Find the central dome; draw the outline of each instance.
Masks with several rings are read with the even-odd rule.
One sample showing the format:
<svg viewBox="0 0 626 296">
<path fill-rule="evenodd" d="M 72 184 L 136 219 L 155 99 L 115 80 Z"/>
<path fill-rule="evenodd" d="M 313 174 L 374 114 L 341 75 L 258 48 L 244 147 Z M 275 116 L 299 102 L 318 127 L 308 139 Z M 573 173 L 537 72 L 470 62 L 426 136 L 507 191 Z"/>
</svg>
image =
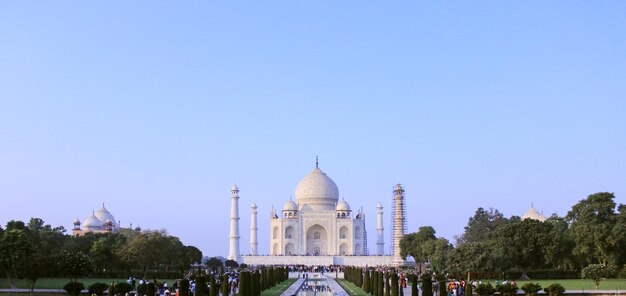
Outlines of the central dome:
<svg viewBox="0 0 626 296">
<path fill-rule="evenodd" d="M 303 209 L 324 210 L 334 210 L 338 200 L 338 190 L 337 186 L 333 180 L 317 167 L 313 171 L 303 178 L 298 184 L 295 191 L 296 201 L 299 205 L 301 211 Z"/>
</svg>

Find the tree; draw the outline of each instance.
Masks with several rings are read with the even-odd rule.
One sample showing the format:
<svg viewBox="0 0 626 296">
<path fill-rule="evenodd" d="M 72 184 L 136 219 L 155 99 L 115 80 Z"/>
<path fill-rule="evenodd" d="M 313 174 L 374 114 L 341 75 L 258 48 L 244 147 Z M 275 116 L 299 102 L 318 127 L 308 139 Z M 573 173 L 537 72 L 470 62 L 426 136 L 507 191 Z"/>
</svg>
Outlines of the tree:
<svg viewBox="0 0 626 296">
<path fill-rule="evenodd" d="M 235 260 L 229 259 L 225 261 L 224 265 L 227 267 L 231 268 L 235 268 L 239 266 L 239 265 Z"/>
<path fill-rule="evenodd" d="M 473 242 L 462 244 L 451 250 L 448 258 L 447 265 L 450 272 L 460 273 L 467 272 L 468 276 L 467 280 L 469 283 L 470 279 L 469 273 L 474 272 L 492 271 L 498 269 L 497 260 L 487 244 L 483 242 Z"/>
<path fill-rule="evenodd" d="M 590 279 L 594 282 L 596 290 L 598 289 L 601 281 L 607 278 L 612 278 L 617 274 L 617 270 L 615 266 L 609 265 L 595 264 L 591 264 L 582 270 L 582 279 Z"/>
<path fill-rule="evenodd" d="M 438 238 L 434 240 L 428 240 L 423 243 L 422 248 L 423 256 L 429 260 L 431 268 L 435 271 L 443 271 L 445 265 L 447 261 L 448 254 L 453 248 L 453 247 L 446 238 Z"/>
<path fill-rule="evenodd" d="M 20 228 L 21 227 L 14 228 L 7 224 L 7 228 L 0 240 L 0 263 L 4 266 L 5 272 L 10 282 L 12 288 L 16 288 L 15 279 L 19 277 L 19 273 L 22 267 L 28 264 L 29 260 L 31 260 L 34 253 L 34 249 L 30 238 L 24 226 Z"/>
<path fill-rule="evenodd" d="M 427 241 L 436 239 L 435 235 L 435 231 L 433 227 L 429 226 L 423 226 L 419 228 L 418 233 L 412 233 L 404 235 L 400 242 L 400 254 L 404 260 L 408 255 L 414 258 L 420 272 L 421 274 L 421 264 L 424 260 L 428 259 L 424 251 L 423 246 Z"/>
<path fill-rule="evenodd" d="M 480 206 L 476 211 L 473 217 L 470 218 L 463 234 L 458 238 L 457 245 L 464 243 L 475 242 L 485 242 L 491 233 L 495 231 L 499 226 L 508 222 L 508 220 L 496 209 L 490 208 L 488 212 Z"/>
<path fill-rule="evenodd" d="M 130 264 L 135 264 L 141 267 L 144 279 L 146 276 L 146 270 L 150 267 L 156 267 L 160 264 L 164 264 L 167 265 L 177 258 L 176 254 L 180 255 L 179 249 L 175 248 L 176 246 L 175 241 L 170 239 L 164 230 L 158 231 L 149 231 L 151 230 L 138 233 L 131 238 L 128 243 L 116 251 L 123 260 Z M 168 254 L 165 256 L 162 254 Z"/>
<path fill-rule="evenodd" d="M 57 260 L 59 269 L 63 275 L 69 277 L 71 282 L 76 282 L 78 278 L 83 276 L 88 275 L 93 271 L 93 262 L 89 256 L 81 252 L 74 252 L 64 251 L 58 256 Z"/>
<path fill-rule="evenodd" d="M 546 267 L 546 255 L 544 251 L 544 246 L 549 242 L 552 228 L 552 224 L 532 219 L 527 219 L 519 221 L 515 221 L 502 225 L 496 229 L 491 238 L 494 250 L 503 260 L 504 268 L 509 267 L 516 267 L 521 269 L 524 273 L 531 269 L 536 269 Z"/>
<path fill-rule="evenodd" d="M 596 262 L 605 265 L 618 263 L 619 256 L 621 252 L 620 247 L 625 237 L 616 237 L 615 234 L 623 233 L 623 231 L 615 231 L 614 228 L 618 225 L 615 210 L 614 193 L 600 192 L 588 196 L 588 198 L 580 201 L 568 212 L 566 218 L 570 225 L 570 230 L 576 245 L 573 251 L 581 263 L 585 265 L 589 263 Z"/>
</svg>

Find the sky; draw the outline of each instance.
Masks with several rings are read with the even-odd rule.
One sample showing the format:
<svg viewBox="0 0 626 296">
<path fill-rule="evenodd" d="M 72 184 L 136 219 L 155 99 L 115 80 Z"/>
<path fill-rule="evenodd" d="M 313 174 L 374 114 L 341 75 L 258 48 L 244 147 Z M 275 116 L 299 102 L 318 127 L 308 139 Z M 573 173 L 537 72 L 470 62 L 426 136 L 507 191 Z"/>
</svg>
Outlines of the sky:
<svg viewBox="0 0 626 296">
<path fill-rule="evenodd" d="M 250 203 L 259 205 L 259 253 L 269 254 L 269 214 L 272 207 L 279 209 L 293 196 L 297 183 L 315 167 L 315 156 L 319 156 L 320 168 L 337 183 L 340 195 L 355 209 L 365 209 L 370 252 L 375 251 L 375 206 L 380 201 L 384 207 L 386 249 L 389 245 L 392 186 L 400 182 L 406 191 L 408 233 L 417 231 L 420 226 L 432 226 L 438 236 L 454 241 L 478 207 L 499 209 L 506 217 L 523 215 L 532 205 L 546 215 L 565 216 L 574 204 L 595 192 L 614 192 L 618 203 L 626 203 L 626 1 L 78 1 L 0 1 L 0 224 L 37 217 L 52 225 L 71 229 L 74 219 L 84 220 L 103 203 L 123 226 L 162 229 L 211 256 L 228 256 L 230 189 L 234 183 L 240 188 L 240 248 L 243 255 L 249 251 Z"/>
</svg>

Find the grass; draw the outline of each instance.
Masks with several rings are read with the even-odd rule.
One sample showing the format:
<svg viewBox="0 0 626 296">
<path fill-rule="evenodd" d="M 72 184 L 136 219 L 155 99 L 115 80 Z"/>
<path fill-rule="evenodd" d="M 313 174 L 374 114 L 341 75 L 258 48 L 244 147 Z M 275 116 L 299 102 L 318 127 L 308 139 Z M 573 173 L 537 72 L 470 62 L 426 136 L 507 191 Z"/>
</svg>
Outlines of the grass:
<svg viewBox="0 0 626 296">
<path fill-rule="evenodd" d="M 548 287 L 550 285 L 554 283 L 558 283 L 562 285 L 566 290 L 595 290 L 595 285 L 593 281 L 588 279 L 554 279 L 552 280 L 516 280 L 517 286 L 521 288 L 525 283 L 529 282 L 536 283 L 540 284 L 542 288 Z M 599 290 L 626 290 L 626 279 L 607 279 L 600 282 Z M 495 285 L 495 281 L 491 280 L 487 282 L 489 282 L 493 285 Z"/>
<path fill-rule="evenodd" d="M 337 283 L 351 296 L 371 296 L 371 295 L 363 291 L 363 290 L 352 283 L 344 279 L 337 279 Z"/>
<path fill-rule="evenodd" d="M 35 284 L 35 289 L 57 289 L 61 290 L 64 285 L 71 280 L 68 278 L 40 278 Z M 86 288 L 93 283 L 100 282 L 108 284 L 112 282 L 126 282 L 127 279 L 98 278 L 97 278 L 79 278 L 77 281 L 83 283 Z M 0 288 L 6 289 L 10 288 L 10 282 L 5 278 L 0 278 Z M 16 280 L 17 288 L 24 289 L 28 288 L 26 280 L 20 280 Z M 168 282 L 170 286 L 177 280 L 173 279 L 156 279 L 160 282 Z"/>
<path fill-rule="evenodd" d="M 288 279 L 284 281 L 269 289 L 262 292 L 260 296 L 279 296 L 297 280 L 295 279 Z"/>
<path fill-rule="evenodd" d="M 580 279 L 558 279 L 556 280 L 522 280 L 516 281 L 517 286 L 521 288 L 527 282 L 539 283 L 543 289 L 554 283 L 559 283 L 567 290 L 580 290 L 587 291 L 596 290 L 593 281 Z M 600 282 L 599 290 L 626 290 L 626 279 L 607 279 Z M 369 294 L 365 293 L 361 288 L 357 287 L 352 283 L 343 279 L 338 279 L 337 281 L 342 288 L 351 296 L 369 296 Z M 495 285 L 495 280 L 491 280 L 487 281 L 483 280 L 482 282 L 489 282 L 493 285 Z"/>
</svg>

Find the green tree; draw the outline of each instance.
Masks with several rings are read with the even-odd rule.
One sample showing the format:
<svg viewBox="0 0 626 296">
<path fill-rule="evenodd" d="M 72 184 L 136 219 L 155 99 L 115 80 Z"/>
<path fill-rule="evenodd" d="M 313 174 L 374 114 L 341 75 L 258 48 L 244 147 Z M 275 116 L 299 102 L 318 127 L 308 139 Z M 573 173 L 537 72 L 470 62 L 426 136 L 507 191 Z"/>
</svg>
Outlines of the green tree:
<svg viewBox="0 0 626 296">
<path fill-rule="evenodd" d="M 515 267 L 520 269 L 525 272 L 531 269 L 537 269 L 546 267 L 546 255 L 544 251 L 544 246 L 549 242 L 553 224 L 532 219 L 526 219 L 519 221 L 514 221 L 503 225 L 496 229 L 491 238 L 493 244 L 494 250 L 502 260 L 504 267 Z"/>
<path fill-rule="evenodd" d="M 427 241 L 436 239 L 435 235 L 435 231 L 433 227 L 429 226 L 423 226 L 419 228 L 418 233 L 412 233 L 404 235 L 400 242 L 400 254 L 404 260 L 409 256 L 413 257 L 418 266 L 419 270 L 421 274 L 421 264 L 424 260 L 428 259 L 423 247 Z"/>
<path fill-rule="evenodd" d="M 15 279 L 18 278 L 22 267 L 26 265 L 33 259 L 34 249 L 30 238 L 27 231 L 24 227 L 13 228 L 7 225 L 7 230 L 5 231 L 0 239 L 0 262 L 3 266 L 8 279 L 12 288 L 16 288 Z"/>
<path fill-rule="evenodd" d="M 596 290 L 598 289 L 601 281 L 607 278 L 611 278 L 617 276 L 617 268 L 611 265 L 595 264 L 590 264 L 582 270 L 582 279 L 590 279 L 594 282 Z"/>
<path fill-rule="evenodd" d="M 467 281 L 470 282 L 470 272 L 482 272 L 498 270 L 497 260 L 494 255 L 493 252 L 485 242 L 472 242 L 470 243 L 464 243 L 451 250 L 447 261 L 447 265 L 450 271 L 456 273 L 467 273 L 468 275 Z"/>
<path fill-rule="evenodd" d="M 423 256 L 430 262 L 430 267 L 435 271 L 443 271 L 448 257 L 449 253 L 453 248 L 452 244 L 445 238 L 438 238 L 434 240 L 428 240 L 423 243 L 422 248 L 423 252 Z"/>
<path fill-rule="evenodd" d="M 464 233 L 458 238 L 457 245 L 464 243 L 477 242 L 485 242 L 491 233 L 495 231 L 499 226 L 508 222 L 508 220 L 496 209 L 490 208 L 488 212 L 480 206 L 476 211 L 473 217 L 469 218 L 468 224 L 465 228 Z"/>
<path fill-rule="evenodd" d="M 93 262 L 89 256 L 81 252 L 75 252 L 63 251 L 57 258 L 58 266 L 60 273 L 70 278 L 71 282 L 76 282 L 79 277 L 85 276 L 90 274 L 93 270 Z"/>
<path fill-rule="evenodd" d="M 595 262 L 605 265 L 612 264 L 617 264 L 621 253 L 620 248 L 624 239 L 623 235 L 616 237 L 615 234 L 623 233 L 623 231 L 616 231 L 614 227 L 618 227 L 618 217 L 615 211 L 614 193 L 601 192 L 590 195 L 585 199 L 578 202 L 568 213 L 566 218 L 570 225 L 570 229 L 572 237 L 576 244 L 573 252 L 579 258 L 579 262 L 584 265 Z"/>
</svg>

